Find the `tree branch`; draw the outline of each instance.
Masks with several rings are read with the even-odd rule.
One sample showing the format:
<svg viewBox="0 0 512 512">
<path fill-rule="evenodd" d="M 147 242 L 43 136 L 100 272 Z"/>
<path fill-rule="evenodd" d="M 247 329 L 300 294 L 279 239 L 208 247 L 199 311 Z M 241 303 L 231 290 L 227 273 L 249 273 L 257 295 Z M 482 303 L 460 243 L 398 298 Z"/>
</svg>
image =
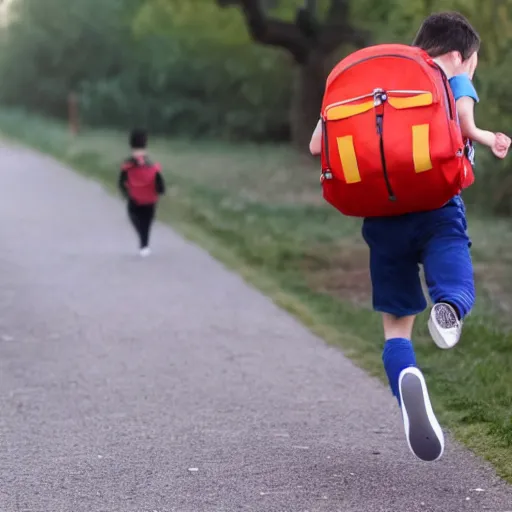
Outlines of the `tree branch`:
<svg viewBox="0 0 512 512">
<path fill-rule="evenodd" d="M 325 53 L 330 53 L 342 44 L 351 44 L 358 48 L 364 47 L 371 44 L 372 36 L 368 31 L 358 29 L 352 26 L 350 22 L 350 4 L 348 0 L 331 0 L 330 7 L 325 22 L 320 30 L 320 34 L 319 45 Z"/>
<path fill-rule="evenodd" d="M 372 36 L 370 32 L 365 30 L 360 29 L 341 23 L 333 24 L 324 25 L 320 30 L 319 47 L 327 54 L 332 52 L 342 44 L 350 44 L 358 48 L 362 48 L 372 44 Z"/>
<path fill-rule="evenodd" d="M 349 15 L 349 2 L 346 0 L 331 0 L 331 1 L 327 17 L 328 22 L 336 20 L 343 20 L 348 19 Z"/>
<path fill-rule="evenodd" d="M 268 17 L 264 11 L 260 0 L 217 0 L 217 4 L 221 7 L 226 7 L 236 5 L 241 7 L 249 33 L 254 40 L 262 44 L 280 47 L 287 49 L 294 57 L 296 61 L 300 63 L 305 61 L 309 52 L 310 44 L 297 25 Z"/>
<path fill-rule="evenodd" d="M 371 34 L 366 31 L 352 27 L 349 21 L 349 0 L 331 0 L 326 22 L 322 24 L 318 24 L 315 17 L 316 0 L 306 0 L 306 7 L 297 10 L 297 18 L 295 23 L 284 22 L 267 16 L 260 0 L 216 0 L 219 7 L 238 6 L 242 10 L 248 30 L 253 40 L 263 44 L 285 48 L 290 52 L 298 63 L 305 63 L 311 50 L 317 49 L 325 54 L 329 54 L 342 44 L 348 43 L 358 47 L 364 47 L 371 43 Z"/>
</svg>

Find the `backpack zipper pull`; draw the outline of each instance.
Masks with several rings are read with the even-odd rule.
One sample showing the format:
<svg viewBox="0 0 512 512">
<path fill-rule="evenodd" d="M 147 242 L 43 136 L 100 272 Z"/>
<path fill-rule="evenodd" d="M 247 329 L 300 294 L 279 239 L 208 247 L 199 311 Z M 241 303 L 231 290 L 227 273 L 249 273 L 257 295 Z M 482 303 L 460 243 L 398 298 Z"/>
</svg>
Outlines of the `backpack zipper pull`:
<svg viewBox="0 0 512 512">
<path fill-rule="evenodd" d="M 382 89 L 375 89 L 373 92 L 374 104 L 376 119 L 376 130 L 379 137 L 379 145 L 383 175 L 388 195 L 389 201 L 396 201 L 396 197 L 391 186 L 388 174 L 384 150 L 383 133 L 384 104 L 387 99 L 387 93 Z"/>
<path fill-rule="evenodd" d="M 377 135 L 382 136 L 383 132 L 383 115 L 381 114 L 377 114 L 376 117 L 376 127 Z"/>
</svg>

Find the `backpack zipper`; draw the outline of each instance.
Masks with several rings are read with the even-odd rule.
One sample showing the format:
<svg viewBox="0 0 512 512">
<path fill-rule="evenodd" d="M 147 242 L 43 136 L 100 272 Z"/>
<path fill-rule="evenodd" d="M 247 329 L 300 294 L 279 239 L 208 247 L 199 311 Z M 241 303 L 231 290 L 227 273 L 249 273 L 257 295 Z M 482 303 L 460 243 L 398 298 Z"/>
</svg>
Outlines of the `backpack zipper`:
<svg viewBox="0 0 512 512">
<path fill-rule="evenodd" d="M 387 167 L 384 148 L 383 132 L 384 110 L 384 104 L 387 100 L 387 93 L 380 89 L 376 89 L 373 94 L 374 98 L 374 106 L 376 113 L 376 126 L 377 134 L 379 137 L 379 146 L 383 175 L 387 190 L 389 201 L 396 201 L 396 197 L 390 182 Z"/>
<path fill-rule="evenodd" d="M 391 186 L 389 179 L 385 157 L 384 149 L 383 136 L 383 114 L 377 116 L 377 132 L 379 136 L 379 146 L 381 158 L 381 163 L 385 182 L 388 193 L 388 197 L 390 201 L 396 201 L 396 197 Z"/>
<path fill-rule="evenodd" d="M 336 102 L 330 104 L 325 107 L 325 113 L 332 108 L 339 106 L 346 105 L 346 104 L 358 101 L 368 98 L 374 98 L 374 92 Z M 387 93 L 390 94 L 426 94 L 431 93 L 430 91 L 420 90 L 397 90 L 388 90 Z"/>
<path fill-rule="evenodd" d="M 323 178 L 329 180 L 333 178 L 330 162 L 329 147 L 327 134 L 327 130 L 326 121 L 322 115 L 322 133 L 324 145 L 324 150 L 327 168 L 322 170 L 322 174 Z"/>
</svg>

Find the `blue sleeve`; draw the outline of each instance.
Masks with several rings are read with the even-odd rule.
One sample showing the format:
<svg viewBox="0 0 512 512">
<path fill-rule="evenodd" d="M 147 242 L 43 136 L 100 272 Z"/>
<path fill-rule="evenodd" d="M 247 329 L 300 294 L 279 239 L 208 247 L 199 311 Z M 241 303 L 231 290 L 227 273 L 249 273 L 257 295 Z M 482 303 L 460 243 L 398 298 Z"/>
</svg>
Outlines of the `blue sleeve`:
<svg viewBox="0 0 512 512">
<path fill-rule="evenodd" d="M 475 102 L 479 102 L 479 98 L 471 80 L 467 74 L 461 74 L 453 77 L 449 79 L 449 83 L 453 94 L 456 101 L 462 97 L 468 97 L 472 98 Z"/>
</svg>

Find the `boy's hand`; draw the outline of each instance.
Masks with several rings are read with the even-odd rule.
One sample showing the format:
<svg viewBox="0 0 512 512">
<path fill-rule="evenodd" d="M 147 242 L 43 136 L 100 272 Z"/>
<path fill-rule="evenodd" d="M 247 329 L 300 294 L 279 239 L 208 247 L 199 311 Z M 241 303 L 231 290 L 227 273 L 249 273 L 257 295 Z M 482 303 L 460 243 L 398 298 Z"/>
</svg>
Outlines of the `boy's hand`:
<svg viewBox="0 0 512 512">
<path fill-rule="evenodd" d="M 494 142 L 491 148 L 492 151 L 495 156 L 501 159 L 505 158 L 508 152 L 508 150 L 511 144 L 511 139 L 506 135 L 502 133 L 496 133 Z"/>
</svg>

